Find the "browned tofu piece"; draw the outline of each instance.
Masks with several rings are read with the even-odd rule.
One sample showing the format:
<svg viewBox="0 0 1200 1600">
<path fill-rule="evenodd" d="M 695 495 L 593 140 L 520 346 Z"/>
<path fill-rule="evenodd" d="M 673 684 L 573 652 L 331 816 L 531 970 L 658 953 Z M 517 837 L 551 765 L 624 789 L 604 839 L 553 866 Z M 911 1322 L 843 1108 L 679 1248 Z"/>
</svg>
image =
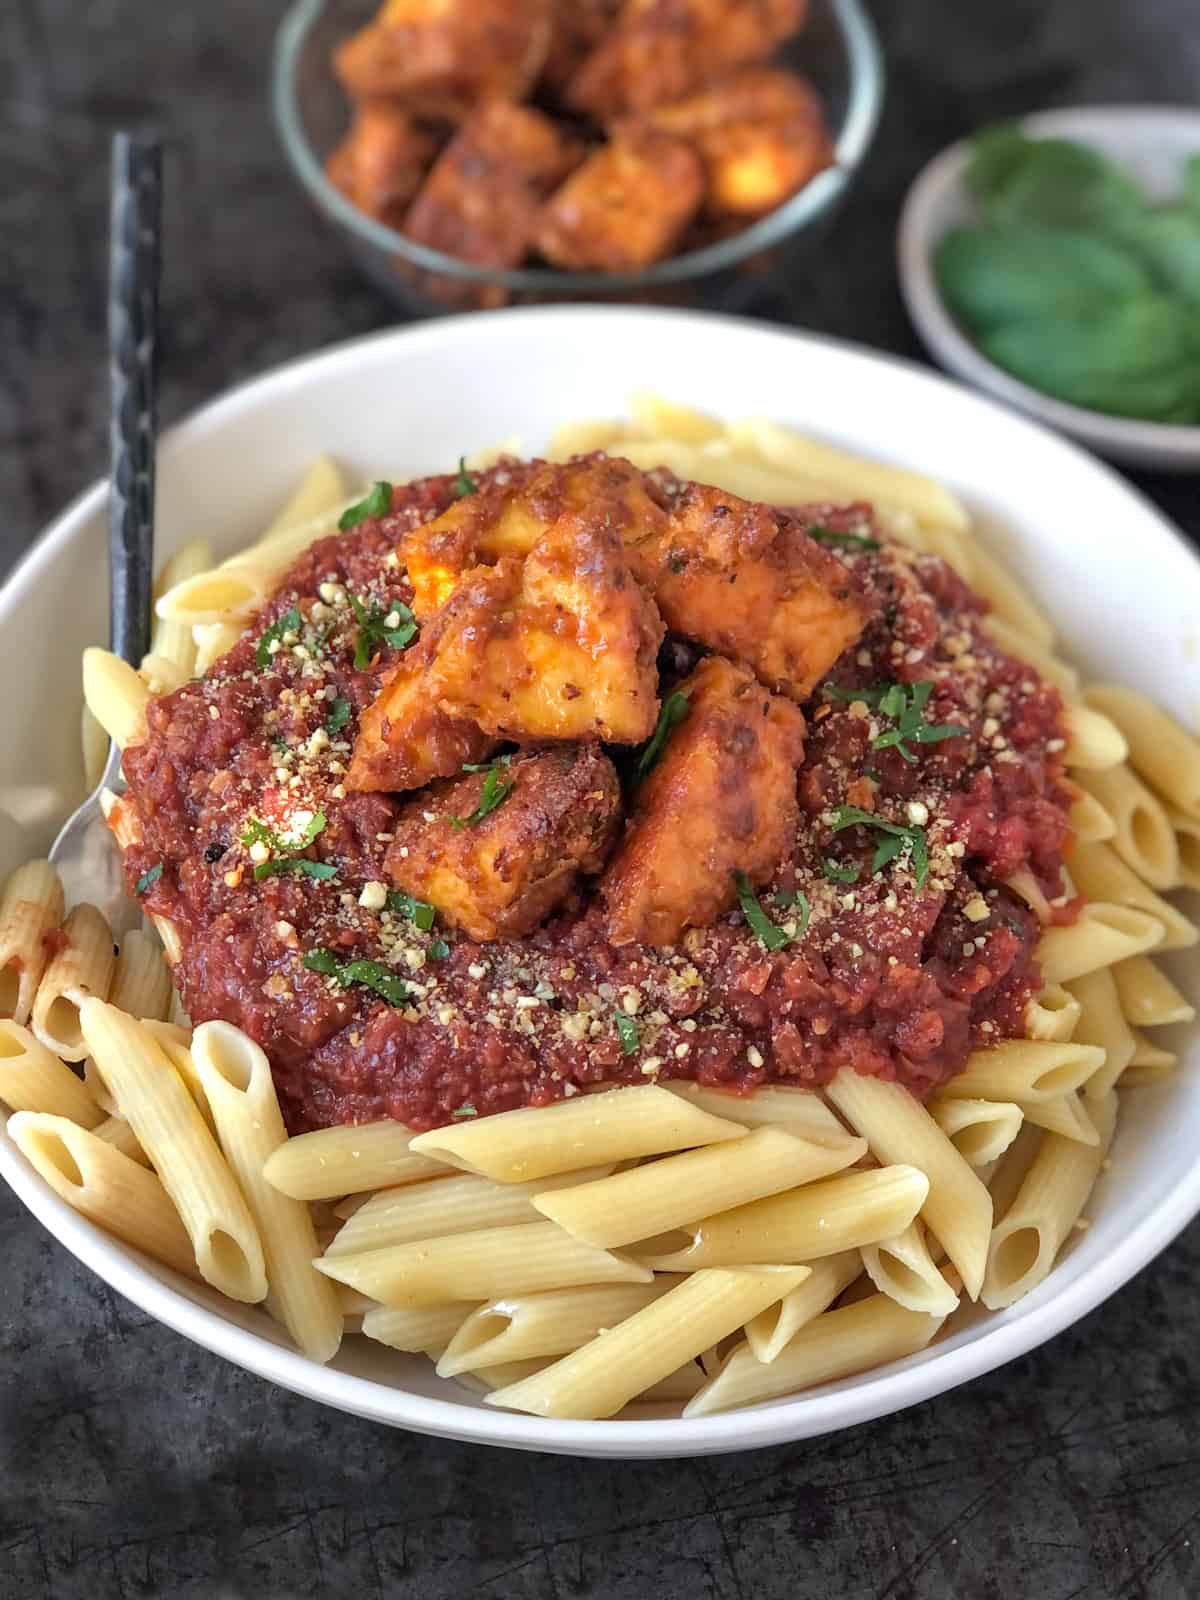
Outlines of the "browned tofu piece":
<svg viewBox="0 0 1200 1600">
<path fill-rule="evenodd" d="M 543 67 L 541 82 L 552 98 L 559 99 L 586 59 L 615 24 L 625 0 L 556 0 L 550 47 Z"/>
<path fill-rule="evenodd" d="M 711 79 L 743 65 L 766 60 L 780 43 L 803 26 L 808 0 L 627 0 L 615 29 L 604 37 L 567 88 L 566 101 L 574 109 L 604 121 L 631 112 L 640 112 L 683 97 Z"/>
<path fill-rule="evenodd" d="M 803 755 L 805 719 L 791 702 L 767 691 L 748 670 L 716 656 L 705 658 L 679 687 L 689 700 L 688 714 L 670 735 L 658 762 L 637 790 L 629 823 L 601 883 L 608 935 L 615 944 L 673 945 L 688 926 L 705 927 L 731 908 L 736 899 L 735 872 L 744 872 L 755 885 L 767 882 L 793 844 L 797 824 L 796 769 Z"/>
<path fill-rule="evenodd" d="M 764 504 L 749 502 L 709 486 L 689 484 L 675 498 L 664 531 L 628 549 L 635 574 L 654 597 L 668 628 L 749 665 L 765 684 L 802 702 L 844 650 L 858 638 L 877 608 L 877 600 L 841 560 L 806 534 L 803 517 Z"/>
<path fill-rule="evenodd" d="M 636 271 L 666 256 L 697 211 L 704 195 L 704 174 L 700 158 L 687 142 L 648 127 L 632 126 L 592 153 L 545 204 L 536 228 L 535 246 L 552 265 L 568 270 Z"/>
<path fill-rule="evenodd" d="M 362 716 L 345 783 L 348 790 L 401 792 L 422 787 L 434 779 L 458 774 L 464 763 L 486 760 L 498 742 L 471 721 L 454 718 L 441 709 L 430 669 L 430 642 L 424 638 L 403 655 L 382 685 L 379 695 Z"/>
<path fill-rule="evenodd" d="M 360 211 L 398 229 L 437 149 L 432 136 L 418 128 L 406 113 L 385 102 L 370 102 L 359 106 L 348 134 L 327 161 L 326 170 L 330 179 Z"/>
<path fill-rule="evenodd" d="M 411 532 L 396 551 L 413 587 L 412 610 L 424 621 L 450 597 L 464 573 L 478 565 L 493 565 L 504 556 L 525 556 L 563 516 L 604 522 L 628 542 L 644 539 L 665 524 L 665 513 L 651 496 L 645 475 L 627 461 L 597 453 L 562 465 L 544 462 L 506 463 L 499 474 L 491 473 L 479 478 L 477 491 L 454 502 L 443 514 Z"/>
<path fill-rule="evenodd" d="M 435 905 L 448 922 L 480 941 L 528 935 L 565 899 L 581 873 L 595 873 L 602 865 L 620 824 L 620 791 L 615 768 L 596 743 L 524 753 L 494 764 L 489 772 L 467 774 L 426 791 L 412 801 L 397 820 L 385 864 L 392 879 L 403 891 Z M 500 795 L 504 797 L 481 817 L 477 813 Z"/>
<path fill-rule="evenodd" d="M 422 244 L 486 268 L 510 268 L 519 265 L 530 248 L 543 199 L 576 163 L 582 153 L 574 139 L 543 114 L 529 108 L 494 102 L 477 110 L 452 139 L 433 166 L 404 220 L 403 231 Z"/>
<path fill-rule="evenodd" d="M 506 555 L 493 567 L 478 567 L 466 576 L 428 630 L 434 653 L 432 669 L 441 708 L 456 718 L 468 719 L 496 737 L 521 741 L 598 739 L 618 743 L 639 743 L 652 733 L 658 712 L 656 656 L 664 630 L 655 604 L 633 579 L 620 536 L 600 520 L 561 518 L 524 559 Z"/>
<path fill-rule="evenodd" d="M 389 98 L 420 115 L 457 122 L 474 107 L 492 99 L 519 101 L 529 92 L 546 59 L 552 38 L 554 0 L 388 0 L 373 22 L 344 41 L 334 53 L 334 72 L 353 99 Z"/>
</svg>

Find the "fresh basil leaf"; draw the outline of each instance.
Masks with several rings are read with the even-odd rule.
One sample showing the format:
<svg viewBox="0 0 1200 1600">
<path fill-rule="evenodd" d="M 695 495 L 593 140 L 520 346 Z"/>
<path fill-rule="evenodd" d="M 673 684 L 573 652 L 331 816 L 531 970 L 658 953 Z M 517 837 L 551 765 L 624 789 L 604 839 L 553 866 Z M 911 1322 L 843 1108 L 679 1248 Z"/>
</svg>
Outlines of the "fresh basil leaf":
<svg viewBox="0 0 1200 1600">
<path fill-rule="evenodd" d="M 1145 202 L 1134 181 L 1123 171 L 1092 147 L 1060 139 L 1028 139 L 1019 156 L 1013 144 L 996 167 L 989 191 L 979 196 L 985 217 L 990 223 L 1043 223 L 1084 229 L 1108 228 L 1142 209 Z"/>
<path fill-rule="evenodd" d="M 339 519 L 338 526 L 342 532 L 357 526 L 366 519 L 383 517 L 390 511 L 393 490 L 390 483 L 382 480 L 375 482 L 372 488 L 364 499 L 344 511 Z"/>
<path fill-rule="evenodd" d="M 1132 252 L 1116 242 L 1071 229 L 1012 225 L 952 229 L 937 246 L 935 269 L 939 289 L 950 310 L 972 333 L 992 329 L 1027 317 L 1100 316 L 1112 302 L 1147 294 L 1153 289 L 1149 275 Z"/>
<path fill-rule="evenodd" d="M 135 885 L 135 895 L 141 898 L 162 876 L 164 867 L 162 862 L 158 862 L 140 875 Z"/>
<path fill-rule="evenodd" d="M 968 186 L 979 202 L 985 203 L 1000 190 L 1027 157 L 1033 142 L 1013 123 L 999 123 L 982 129 L 973 136 L 971 156 L 966 175 Z"/>
<path fill-rule="evenodd" d="M 1183 204 L 1143 211 L 1122 228 L 1121 239 L 1146 267 L 1162 290 L 1194 305 L 1200 305 L 1200 213 Z"/>
<path fill-rule="evenodd" d="M 302 625 L 302 615 L 298 608 L 293 607 L 286 611 L 271 625 L 267 628 L 258 641 L 255 656 L 256 666 L 261 670 L 267 667 L 272 659 L 271 644 L 282 640 L 283 635 L 289 632 L 298 631 Z"/>
</svg>

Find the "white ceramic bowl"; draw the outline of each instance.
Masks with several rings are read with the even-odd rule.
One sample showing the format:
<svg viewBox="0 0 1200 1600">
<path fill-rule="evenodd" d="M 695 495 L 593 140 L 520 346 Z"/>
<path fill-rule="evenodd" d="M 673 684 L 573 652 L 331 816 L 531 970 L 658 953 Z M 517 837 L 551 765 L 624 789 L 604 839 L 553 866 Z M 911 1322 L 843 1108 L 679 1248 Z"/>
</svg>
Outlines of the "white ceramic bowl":
<svg viewBox="0 0 1200 1600">
<path fill-rule="evenodd" d="M 907 194 L 898 232 L 898 261 L 901 289 L 914 324 L 928 348 L 948 370 L 1073 437 L 1107 457 L 1134 465 L 1177 471 L 1200 470 L 1200 426 L 1172 425 L 1113 417 L 1056 400 L 1027 385 L 990 362 L 968 338 L 943 303 L 932 264 L 938 243 L 950 229 L 977 216 L 965 179 L 970 152 L 965 140 L 946 149 L 923 170 Z M 1162 200 L 1179 194 L 1183 161 L 1200 151 L 1200 112 L 1192 108 L 1119 106 L 1053 110 L 1023 118 L 1020 125 L 1031 136 L 1059 137 L 1087 144 L 1131 171 L 1149 195 Z"/>
<path fill-rule="evenodd" d="M 517 432 L 531 451 L 565 418 L 623 414 L 630 389 L 649 386 L 726 416 L 761 414 L 942 478 L 966 500 L 981 529 L 1061 622 L 1065 646 L 1091 670 L 1135 684 L 1190 721 L 1200 700 L 1200 563 L 1153 507 L 1095 460 L 1011 412 L 916 367 L 853 347 L 734 320 L 654 310 L 557 307 L 448 319 L 347 344 L 267 375 L 207 407 L 164 438 L 159 485 L 160 554 L 203 531 L 226 553 L 260 530 L 314 454 L 330 449 L 358 479 L 442 470 L 466 453 Z M 323 1369 L 285 1348 L 267 1316 L 187 1284 L 107 1237 L 57 1199 L 1 1136 L 0 1172 L 40 1220 L 75 1255 L 150 1314 L 241 1366 L 337 1408 L 417 1431 L 539 1450 L 624 1457 L 692 1455 L 765 1445 L 822 1434 L 913 1404 L 1021 1355 L 1088 1312 L 1162 1249 L 1200 1207 L 1200 1079 L 1183 1070 L 1177 1081 L 1127 1095 L 1112 1167 L 1094 1199 L 1093 1223 L 1043 1285 L 1009 1312 L 980 1316 L 933 1349 L 889 1368 L 745 1412 L 701 1418 L 574 1423 L 497 1412 L 435 1376 L 427 1364 L 353 1337 L 334 1366 Z M 0 596 L 0 680 L 13 686 L 1 712 L 6 753 L 0 795 L 6 813 L 0 867 L 49 841 L 57 822 L 79 798 L 79 649 L 105 636 L 104 498 L 98 486 L 65 511 L 23 561 Z"/>
</svg>

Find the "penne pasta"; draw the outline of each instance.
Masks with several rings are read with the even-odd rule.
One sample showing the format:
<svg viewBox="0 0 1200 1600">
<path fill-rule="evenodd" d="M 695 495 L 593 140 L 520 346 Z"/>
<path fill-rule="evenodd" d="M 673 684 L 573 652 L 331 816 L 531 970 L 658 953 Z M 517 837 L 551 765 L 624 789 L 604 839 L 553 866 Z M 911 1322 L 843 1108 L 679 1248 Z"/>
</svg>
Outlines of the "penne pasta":
<svg viewBox="0 0 1200 1600">
<path fill-rule="evenodd" d="M 938 1126 L 972 1168 L 978 1169 L 999 1159 L 1016 1138 L 1022 1125 L 1023 1116 L 1021 1108 L 1016 1103 L 967 1098 L 960 1099 L 946 1098 L 932 1102 L 929 1109 Z"/>
<path fill-rule="evenodd" d="M 691 1083 L 669 1083 L 666 1087 L 712 1115 L 753 1128 L 764 1126 L 776 1127 L 812 1142 L 838 1148 L 854 1140 L 817 1091 L 767 1083 L 757 1086 L 752 1094 L 739 1094 Z"/>
<path fill-rule="evenodd" d="M 1160 1026 L 1193 1021 L 1196 1015 L 1195 1008 L 1156 963 L 1146 956 L 1136 956 L 1118 964 L 1111 970 L 1122 1012 L 1131 1025 L 1140 1028 Z"/>
<path fill-rule="evenodd" d="M 189 1237 L 161 1181 L 105 1140 L 65 1118 L 42 1113 L 17 1112 L 9 1119 L 7 1133 L 37 1172 L 61 1199 L 110 1233 L 166 1265 L 190 1277 L 199 1277 Z"/>
<path fill-rule="evenodd" d="M 83 690 L 85 702 L 110 738 L 123 750 L 144 740 L 146 733 L 146 709 L 151 692 L 132 666 L 111 652 L 97 647 L 90 647 L 83 654 Z"/>
<path fill-rule="evenodd" d="M 756 1360 L 768 1364 L 776 1359 L 799 1330 L 828 1308 L 843 1290 L 861 1276 L 863 1269 L 861 1252 L 850 1250 L 811 1263 L 809 1278 L 745 1324 L 746 1341 Z"/>
<path fill-rule="evenodd" d="M 1113 820 L 1114 830 L 1111 846 L 1131 870 L 1152 887 L 1160 890 L 1172 888 L 1180 882 L 1179 850 L 1176 836 L 1164 806 L 1126 763 L 1102 771 L 1079 773 L 1076 781 L 1083 790 L 1089 793 Z"/>
<path fill-rule="evenodd" d="M 1044 1132 L 1033 1124 L 1024 1123 L 1016 1139 L 1004 1155 L 994 1166 L 987 1180 L 989 1191 L 992 1197 L 996 1223 L 1006 1216 L 1044 1139 Z"/>
<path fill-rule="evenodd" d="M 1074 1041 L 1007 1040 L 972 1053 L 965 1069 L 942 1085 L 940 1095 L 943 1100 L 974 1099 L 1028 1102 L 1051 1099 L 1078 1088 L 1103 1065 L 1104 1055 L 1101 1049 Z"/>
<path fill-rule="evenodd" d="M 865 1271 L 877 1289 L 911 1311 L 944 1316 L 950 1314 L 959 1304 L 959 1295 L 937 1267 L 929 1251 L 921 1224 L 915 1221 L 898 1235 L 861 1249 L 861 1258 Z"/>
<path fill-rule="evenodd" d="M 159 944 L 136 928 L 125 935 L 116 958 L 108 999 L 115 1007 L 141 1019 L 165 1019 L 170 1005 L 171 979 Z"/>
<path fill-rule="evenodd" d="M 261 1240 L 271 1307 L 300 1350 L 312 1360 L 323 1363 L 331 1359 L 341 1343 L 344 1315 L 330 1282 L 311 1266 L 319 1248 L 307 1204 L 283 1194 L 264 1178 L 264 1164 L 287 1137 L 267 1059 L 260 1047 L 228 1022 L 210 1021 L 195 1029 L 190 1051 L 214 1118 L 220 1145 L 247 1201 Z"/>
<path fill-rule="evenodd" d="M 104 788 L 99 796 L 103 814 L 117 844 L 123 851 L 136 842 L 140 832 L 140 826 L 135 813 L 110 790 Z M 179 960 L 182 950 L 180 936 L 171 919 L 151 913 L 151 920 L 162 942 L 164 954 L 168 963 L 173 965 Z"/>
<path fill-rule="evenodd" d="M 1110 841 L 1116 834 L 1116 823 L 1091 792 L 1081 788 L 1077 783 L 1073 785 L 1075 797 L 1070 813 L 1070 823 L 1075 839 L 1081 843 L 1094 843 Z"/>
<path fill-rule="evenodd" d="M 80 737 L 85 791 L 90 794 L 97 788 L 103 777 L 110 749 L 110 739 L 88 705 L 84 703 L 81 710 Z"/>
<path fill-rule="evenodd" d="M 1088 1106 L 1097 1103 L 1095 1095 L 1087 1102 L 1077 1091 L 1053 1098 L 1024 1102 L 1021 1107 L 1026 1122 L 1063 1137 L 1091 1145 L 1096 1144 L 1099 1138 L 1094 1121 L 1088 1111 Z"/>
<path fill-rule="evenodd" d="M 1132 1059 L 1135 1046 L 1134 1037 L 1121 1007 L 1112 969 L 1103 968 L 1078 978 L 1069 986 L 1081 1004 L 1081 1016 L 1076 1032 L 1077 1041 L 1095 1046 L 1104 1051 L 1104 1063 L 1083 1086 L 1083 1091 L 1089 1098 L 1108 1094 Z"/>
<path fill-rule="evenodd" d="M 715 1269 L 696 1272 L 639 1311 L 551 1365 L 523 1381 L 501 1388 L 487 1397 L 489 1404 L 551 1417 L 598 1418 L 613 1416 L 635 1397 L 735 1330 L 806 1278 L 806 1268 L 761 1267 L 732 1270 Z"/>
<path fill-rule="evenodd" d="M 332 1127 L 292 1137 L 271 1154 L 264 1169 L 265 1179 L 279 1191 L 296 1199 L 315 1200 L 409 1183 L 445 1173 L 446 1167 L 436 1160 L 409 1151 L 416 1134 L 395 1121 Z"/>
<path fill-rule="evenodd" d="M 97 1068 L 174 1203 L 190 1239 L 202 1277 L 232 1299 L 251 1303 L 263 1299 L 268 1289 L 260 1237 L 246 1202 L 195 1104 L 161 1046 L 144 1026 L 96 998 L 86 1000 L 79 1010 L 83 1036 Z"/>
<path fill-rule="evenodd" d="M 1046 1134 L 1010 1207 L 993 1232 L 982 1299 L 990 1309 L 1001 1309 L 1029 1291 L 1047 1276 L 1062 1246 L 1087 1201 L 1112 1137 L 1116 1113 L 1116 1096 L 1112 1094 L 1092 1101 L 1099 1139 L 1093 1146 L 1052 1133 Z"/>
<path fill-rule="evenodd" d="M 1163 950 L 1188 948 L 1200 941 L 1200 930 L 1172 904 L 1147 886 L 1108 845 L 1078 843 L 1071 856 L 1071 873 L 1078 890 L 1090 900 L 1107 902 L 1136 909 L 1157 920 L 1164 928 L 1164 935 L 1156 948 Z M 1112 956 L 1111 964 L 1127 955 L 1142 953 L 1142 949 Z"/>
<path fill-rule="evenodd" d="M 1200 742 L 1176 720 L 1146 696 L 1130 688 L 1104 684 L 1090 686 L 1085 694 L 1086 704 L 1115 723 L 1128 743 L 1131 762 L 1141 777 L 1174 806 L 1187 815 L 1200 816 Z"/>
<path fill-rule="evenodd" d="M 620 1323 L 670 1290 L 679 1280 L 663 1276 L 648 1284 L 600 1285 L 497 1298 L 471 1312 L 452 1335 L 437 1365 L 438 1376 L 447 1377 L 512 1361 L 556 1356 L 573 1351 Z"/>
<path fill-rule="evenodd" d="M 413 1152 L 425 1158 L 451 1164 L 501 1182 L 523 1182 L 575 1169 L 744 1138 L 747 1130 L 738 1123 L 711 1115 L 658 1085 L 644 1085 L 568 1099 L 549 1106 L 518 1110 L 434 1130 L 414 1138 Z"/>
<path fill-rule="evenodd" d="M 196 665 L 196 648 L 191 629 L 187 626 L 154 617 L 150 649 L 152 655 L 173 662 L 184 681 L 192 676 Z M 153 597 L 156 602 L 160 595 L 185 579 L 210 568 L 213 563 L 213 552 L 208 539 L 197 538 L 187 542 L 165 562 L 155 579 Z"/>
<path fill-rule="evenodd" d="M 656 1271 L 679 1272 L 701 1267 L 754 1264 L 764 1260 L 791 1264 L 808 1262 L 897 1235 L 912 1222 L 929 1195 L 929 1180 L 913 1166 L 900 1164 L 864 1171 L 858 1171 L 810 1184 L 712 1216 L 657 1238 L 647 1239 L 639 1248 L 637 1256 Z"/>
<path fill-rule="evenodd" d="M 1036 641 L 1024 635 L 1013 624 L 994 614 L 986 617 L 983 622 L 983 630 L 1002 650 L 1033 667 L 1038 674 L 1056 687 L 1065 700 L 1077 700 L 1080 693 L 1080 681 L 1078 672 Z"/>
<path fill-rule="evenodd" d="M 1168 816 L 1175 831 L 1179 858 L 1179 876 L 1181 886 L 1193 889 L 1200 889 L 1200 818 L 1190 817 L 1172 807 L 1168 807 Z"/>
<path fill-rule="evenodd" d="M 191 630 L 195 643 L 195 672 L 202 677 L 216 661 L 234 647 L 240 639 L 244 630 L 242 624 L 217 622 L 192 626 Z"/>
<path fill-rule="evenodd" d="M 488 1228 L 349 1255 L 319 1258 L 318 1269 L 385 1305 L 400 1306 L 450 1300 L 487 1300 L 506 1295 L 586 1284 L 622 1282 L 649 1283 L 653 1274 L 635 1260 L 585 1245 L 551 1222 Z"/>
<path fill-rule="evenodd" d="M 476 1301 L 454 1301 L 396 1308 L 374 1306 L 363 1314 L 361 1331 L 367 1337 L 401 1351 L 416 1353 L 444 1350 L 460 1326 L 476 1308 Z"/>
<path fill-rule="evenodd" d="M 588 1183 L 535 1195 L 535 1208 L 584 1243 L 608 1249 L 648 1238 L 715 1212 L 728 1210 L 830 1175 L 866 1153 L 865 1140 L 837 1150 L 803 1141 L 777 1129 L 759 1128 L 733 1144 L 728 1142 L 668 1157 Z"/>
<path fill-rule="evenodd" d="M 174 1023 L 142 1018 L 146 1031 L 154 1038 L 177 1072 L 211 1130 L 216 1131 L 211 1109 L 190 1049 L 191 1030 Z"/>
<path fill-rule="evenodd" d="M 1051 927 L 1044 932 L 1037 948 L 1036 958 L 1045 981 L 1067 985 L 1076 979 L 1163 944 L 1163 924 L 1155 917 L 1136 907 L 1101 901 L 1084 904 L 1075 923 L 1069 926 Z"/>
<path fill-rule="evenodd" d="M 1051 649 L 1055 641 L 1055 630 L 1049 619 L 1031 601 L 1023 584 L 1016 578 L 974 538 L 964 534 L 968 546 L 971 564 L 971 585 L 990 605 L 992 614 L 1006 624 L 1024 639 L 1046 651 Z"/>
<path fill-rule="evenodd" d="M 41 1112 L 68 1119 L 89 1130 L 104 1120 L 104 1114 L 83 1081 L 25 1027 L 9 1019 L 0 1021 L 0 1101 L 15 1111 Z"/>
<path fill-rule="evenodd" d="M 91 1129 L 95 1136 L 140 1165 L 149 1167 L 150 1163 L 128 1123 L 118 1116 L 108 1116 Z"/>
<path fill-rule="evenodd" d="M 1178 1057 L 1176 1053 L 1158 1046 L 1143 1035 L 1135 1032 L 1135 1049 L 1129 1064 L 1120 1078 L 1120 1088 L 1147 1086 L 1173 1074 L 1178 1067 Z"/>
<path fill-rule="evenodd" d="M 344 503 L 348 492 L 343 475 L 331 457 L 322 454 L 310 464 L 296 489 L 257 542 L 265 544 L 299 526 L 308 524 L 319 518 L 328 517 Z"/>
<path fill-rule="evenodd" d="M 152 699 L 172 694 L 187 681 L 187 676 L 178 662 L 171 658 L 149 653 L 143 657 L 138 669 L 138 674 L 146 687 Z"/>
<path fill-rule="evenodd" d="M 638 433 L 651 437 L 667 437 L 693 444 L 703 444 L 722 437 L 726 431 L 725 427 L 710 416 L 647 391 L 637 391 L 630 395 L 628 405 L 633 427 Z M 588 448 L 606 448 L 602 443 Z"/>
<path fill-rule="evenodd" d="M 873 1154 L 882 1162 L 908 1161 L 928 1178 L 929 1190 L 922 1207 L 923 1218 L 959 1271 L 969 1298 L 977 1299 L 982 1279 L 992 1218 L 991 1201 L 983 1184 L 926 1110 L 901 1085 L 864 1077 L 844 1067 L 827 1087 L 826 1093 L 847 1120 L 866 1138 Z"/>
<path fill-rule="evenodd" d="M 546 459 L 552 462 L 565 463 L 573 456 L 603 450 L 615 455 L 624 455 L 620 447 L 630 435 L 631 431 L 626 423 L 613 420 L 584 419 L 563 424 L 555 430 L 544 453 Z M 720 427 L 715 425 L 717 436 L 721 431 Z"/>
<path fill-rule="evenodd" d="M 82 1061 L 87 1053 L 80 1022 L 80 1008 L 88 998 L 106 999 L 114 970 L 114 949 L 111 928 L 96 907 L 83 903 L 73 908 L 62 927 L 62 944 L 45 968 L 34 999 L 31 1025 L 34 1033 L 52 1052 L 69 1061 Z"/>
<path fill-rule="evenodd" d="M 747 1343 L 735 1347 L 719 1370 L 683 1408 L 684 1417 L 702 1416 L 779 1397 L 836 1380 L 912 1355 L 930 1343 L 946 1318 L 908 1310 L 887 1295 L 875 1293 L 850 1305 L 821 1314 L 798 1330 L 770 1365 L 758 1361 Z"/>
<path fill-rule="evenodd" d="M 1129 752 L 1125 738 L 1112 721 L 1087 705 L 1069 702 L 1063 706 L 1062 721 L 1066 742 L 1064 757 L 1067 766 L 1078 771 L 1104 771 L 1118 766 L 1127 759 Z"/>
<path fill-rule="evenodd" d="M 63 921 L 64 891 L 56 870 L 48 860 L 33 860 L 21 866 L 6 878 L 0 900 L 0 1016 L 9 1017 L 23 1025 L 31 1016 L 36 993 L 49 958 L 45 937 Z"/>
<path fill-rule="evenodd" d="M 1062 1043 L 1073 1039 L 1080 1015 L 1080 1004 L 1062 984 L 1048 984 L 1029 1003 L 1026 1012 L 1026 1032 L 1029 1039 Z"/>
</svg>

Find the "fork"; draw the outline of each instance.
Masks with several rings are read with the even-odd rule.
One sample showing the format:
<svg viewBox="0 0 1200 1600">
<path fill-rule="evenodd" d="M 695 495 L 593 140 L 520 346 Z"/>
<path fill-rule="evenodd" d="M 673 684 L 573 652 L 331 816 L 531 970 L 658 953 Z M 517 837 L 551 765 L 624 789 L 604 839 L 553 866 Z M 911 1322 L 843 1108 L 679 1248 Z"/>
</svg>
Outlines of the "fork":
<svg viewBox="0 0 1200 1600">
<path fill-rule="evenodd" d="M 156 418 L 156 365 L 161 203 L 161 143 L 155 134 L 116 133 L 112 150 L 108 321 L 110 412 L 110 465 L 109 516 L 111 649 L 137 668 L 150 645 L 153 557 Z M 62 877 L 68 905 L 85 899 L 98 906 L 118 932 L 137 922 L 138 913 L 125 896 L 120 856 L 105 821 L 100 800 L 105 789 L 121 788 L 120 749 L 112 742 L 99 785 L 64 824 L 49 854 Z"/>
</svg>

